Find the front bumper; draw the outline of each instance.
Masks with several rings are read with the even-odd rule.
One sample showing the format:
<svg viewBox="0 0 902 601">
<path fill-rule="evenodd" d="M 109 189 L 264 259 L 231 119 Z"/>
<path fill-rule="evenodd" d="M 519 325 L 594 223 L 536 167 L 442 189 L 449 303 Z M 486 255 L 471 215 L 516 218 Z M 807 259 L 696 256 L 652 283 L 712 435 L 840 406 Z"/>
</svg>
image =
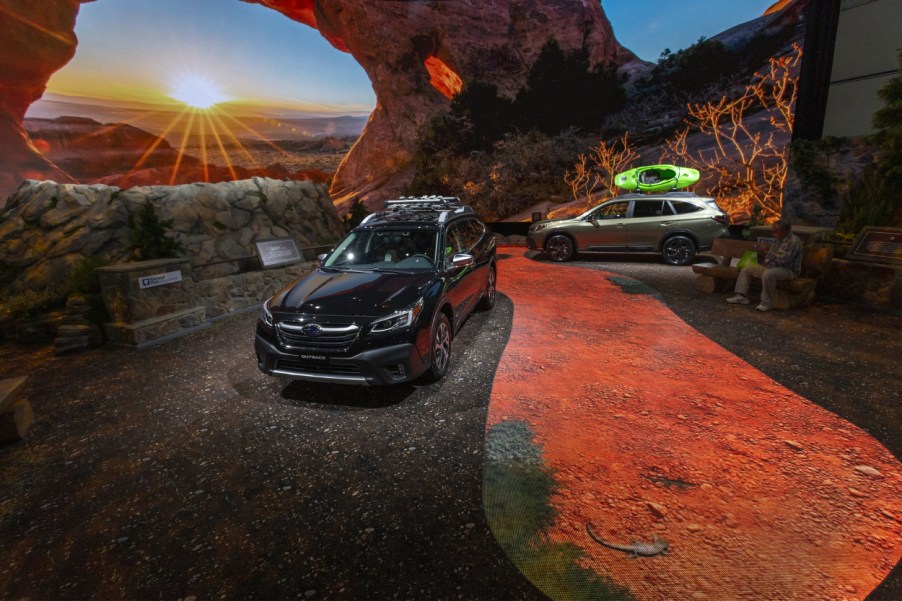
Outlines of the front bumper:
<svg viewBox="0 0 902 601">
<path fill-rule="evenodd" d="M 547 232 L 543 231 L 537 232 L 528 232 L 526 239 L 526 245 L 529 250 L 540 250 L 544 249 L 544 244 Z"/>
<path fill-rule="evenodd" d="M 405 382 L 416 379 L 428 368 L 428 363 L 424 362 L 414 344 L 406 343 L 368 350 L 352 356 L 332 356 L 319 353 L 284 352 L 257 333 L 255 339 L 255 349 L 259 369 L 269 375 L 286 377 L 301 380 L 326 383 L 358 385 L 385 385 Z"/>
</svg>

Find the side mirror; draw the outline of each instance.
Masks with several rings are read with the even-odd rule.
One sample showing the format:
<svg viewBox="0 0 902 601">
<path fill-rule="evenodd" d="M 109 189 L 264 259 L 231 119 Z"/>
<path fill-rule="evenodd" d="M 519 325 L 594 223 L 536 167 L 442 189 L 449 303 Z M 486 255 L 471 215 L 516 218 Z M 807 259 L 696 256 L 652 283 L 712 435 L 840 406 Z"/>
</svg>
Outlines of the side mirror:
<svg viewBox="0 0 902 601">
<path fill-rule="evenodd" d="M 475 260 L 473 256 L 469 254 L 462 253 L 458 254 L 455 254 L 452 259 L 451 266 L 455 269 L 473 266 L 475 264 Z"/>
<path fill-rule="evenodd" d="M 317 256 L 317 260 L 320 265 L 323 263 L 327 256 L 326 252 Z"/>
</svg>

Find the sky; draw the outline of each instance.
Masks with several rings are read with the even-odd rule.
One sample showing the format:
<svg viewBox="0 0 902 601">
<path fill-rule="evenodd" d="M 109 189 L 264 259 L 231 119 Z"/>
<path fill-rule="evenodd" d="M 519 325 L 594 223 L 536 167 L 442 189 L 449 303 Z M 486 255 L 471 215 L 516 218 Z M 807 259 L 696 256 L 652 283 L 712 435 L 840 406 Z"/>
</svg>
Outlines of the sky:
<svg viewBox="0 0 902 601">
<path fill-rule="evenodd" d="M 282 106 L 314 114 L 368 114 L 377 101 L 364 70 L 347 54 L 335 49 L 311 28 L 292 21 L 271 9 L 235 0 L 100 0 L 81 5 L 76 25 L 79 44 L 75 58 L 52 78 L 47 88 L 50 93 L 108 99 L 172 102 L 179 89 L 199 90 L 213 99 Z M 655 61 L 665 48 L 675 51 L 693 44 L 701 36 L 710 37 L 733 26 L 760 16 L 775 0 L 600 0 L 620 42 L 644 60 Z"/>
<path fill-rule="evenodd" d="M 777 0 L 674 0 L 670 1 L 654 0 L 601 0 L 602 7 L 611 23 L 618 41 L 644 60 L 655 62 L 666 48 L 675 51 L 686 48 L 694 43 L 702 36 L 710 38 L 734 26 L 761 16 Z"/>
</svg>

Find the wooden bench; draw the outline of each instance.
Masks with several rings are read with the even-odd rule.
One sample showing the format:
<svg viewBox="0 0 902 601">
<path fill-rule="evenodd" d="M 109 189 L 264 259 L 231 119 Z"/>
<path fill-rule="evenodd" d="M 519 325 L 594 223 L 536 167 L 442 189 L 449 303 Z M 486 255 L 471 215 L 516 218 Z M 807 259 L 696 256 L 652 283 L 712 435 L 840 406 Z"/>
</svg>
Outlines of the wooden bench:
<svg viewBox="0 0 902 601">
<path fill-rule="evenodd" d="M 8 442 L 17 441 L 25 437 L 32 425 L 33 417 L 31 406 L 27 399 L 19 398 L 21 393 L 25 386 L 27 377 L 0 378 L 0 442 Z"/>
<path fill-rule="evenodd" d="M 806 305 L 814 300 L 816 286 L 819 279 L 826 271 L 832 259 L 832 245 L 806 247 L 804 251 L 801 274 L 797 278 L 778 282 L 772 305 L 777 309 L 786 309 Z M 705 263 L 693 265 L 692 269 L 697 275 L 696 288 L 704 293 L 732 291 L 739 274 L 739 270 L 732 260 L 741 258 L 746 251 L 754 250 L 755 242 L 751 241 L 720 238 L 714 240 L 710 254 L 719 257 L 719 263 Z"/>
</svg>

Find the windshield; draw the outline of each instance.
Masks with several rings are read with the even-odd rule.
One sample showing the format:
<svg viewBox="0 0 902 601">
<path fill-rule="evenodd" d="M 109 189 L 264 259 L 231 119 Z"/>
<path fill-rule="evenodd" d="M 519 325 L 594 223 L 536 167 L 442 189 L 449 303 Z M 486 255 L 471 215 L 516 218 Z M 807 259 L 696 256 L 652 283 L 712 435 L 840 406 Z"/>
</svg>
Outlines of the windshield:
<svg viewBox="0 0 902 601">
<path fill-rule="evenodd" d="M 363 271 L 420 271 L 433 269 L 437 243 L 435 230 L 404 230 L 376 229 L 354 231 L 344 238 L 323 263 L 323 267 L 338 270 Z"/>
</svg>

